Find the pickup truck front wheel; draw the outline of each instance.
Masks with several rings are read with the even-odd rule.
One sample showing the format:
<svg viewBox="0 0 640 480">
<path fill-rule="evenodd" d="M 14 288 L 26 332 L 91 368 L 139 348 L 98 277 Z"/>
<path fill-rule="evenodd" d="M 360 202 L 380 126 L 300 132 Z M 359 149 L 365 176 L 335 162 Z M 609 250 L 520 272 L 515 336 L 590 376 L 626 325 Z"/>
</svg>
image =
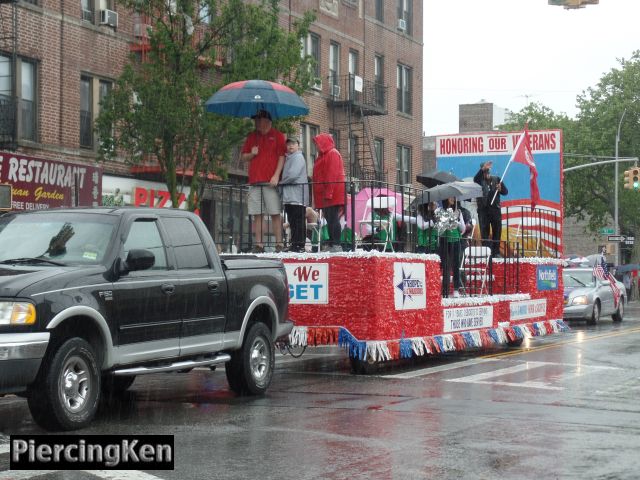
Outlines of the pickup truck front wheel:
<svg viewBox="0 0 640 480">
<path fill-rule="evenodd" d="M 72 338 L 63 342 L 60 346 L 45 357 L 36 381 L 28 393 L 28 404 L 32 415 L 37 424 L 48 430 L 72 430 L 82 428 L 88 425 L 96 413 L 100 396 L 100 375 L 93 347 L 88 342 L 81 338 Z"/>
<path fill-rule="evenodd" d="M 262 323 L 254 323 L 250 328 L 244 339 L 241 349 L 232 353 L 230 361 L 226 363 L 225 368 L 227 378 L 230 388 L 239 395 L 260 395 L 265 393 L 272 379 L 275 361 L 275 349 L 269 329 Z"/>
</svg>

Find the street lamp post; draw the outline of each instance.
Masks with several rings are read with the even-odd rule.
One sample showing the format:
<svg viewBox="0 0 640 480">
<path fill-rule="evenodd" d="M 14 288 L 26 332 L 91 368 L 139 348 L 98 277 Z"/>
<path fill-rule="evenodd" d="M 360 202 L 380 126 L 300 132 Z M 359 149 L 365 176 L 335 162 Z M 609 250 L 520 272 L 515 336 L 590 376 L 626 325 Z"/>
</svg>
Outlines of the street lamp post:
<svg viewBox="0 0 640 480">
<path fill-rule="evenodd" d="M 619 236 L 619 214 L 618 205 L 619 173 L 618 164 L 619 152 L 618 148 L 619 144 L 621 127 L 626 111 L 625 107 L 620 119 L 617 131 L 615 145 L 615 161 L 614 185 L 614 224 L 615 234 Z M 620 264 L 620 243 L 616 241 L 616 264 Z"/>
</svg>

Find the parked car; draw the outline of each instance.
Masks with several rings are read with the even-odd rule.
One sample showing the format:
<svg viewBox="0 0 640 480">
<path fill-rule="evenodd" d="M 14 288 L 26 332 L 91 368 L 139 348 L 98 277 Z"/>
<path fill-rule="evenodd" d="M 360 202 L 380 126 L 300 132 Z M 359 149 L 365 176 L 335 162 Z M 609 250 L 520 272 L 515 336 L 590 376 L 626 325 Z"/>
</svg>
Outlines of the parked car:
<svg viewBox="0 0 640 480">
<path fill-rule="evenodd" d="M 204 224 L 195 214 L 174 209 L 102 208 L 8 213 L 0 216 L 0 394 L 14 393 L 25 394 L 34 420 L 48 430 L 69 430 L 84 427 L 92 420 L 102 395 L 124 392 L 139 374 L 189 370 L 195 367 L 225 364 L 229 387 L 239 394 L 263 394 L 271 382 L 274 366 L 274 341 L 290 332 L 293 325 L 287 318 L 289 293 L 283 262 L 244 255 L 220 257 Z"/>
<path fill-rule="evenodd" d="M 616 279 L 616 284 L 620 290 L 621 296 L 619 304 L 615 307 L 613 292 L 608 280 L 603 281 L 594 277 L 592 268 L 564 268 L 563 273 L 564 295 L 564 310 L 563 317 L 568 320 L 583 319 L 590 325 L 596 324 L 603 315 L 611 315 L 614 322 L 619 322 L 623 320 L 624 310 L 627 300 L 624 285 Z"/>
</svg>

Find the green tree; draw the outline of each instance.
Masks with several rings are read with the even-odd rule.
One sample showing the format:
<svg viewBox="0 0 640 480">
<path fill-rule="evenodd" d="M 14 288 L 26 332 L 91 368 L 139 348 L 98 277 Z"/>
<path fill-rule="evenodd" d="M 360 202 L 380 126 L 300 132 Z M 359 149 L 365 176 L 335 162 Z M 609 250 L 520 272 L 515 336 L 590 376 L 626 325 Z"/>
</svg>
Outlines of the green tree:
<svg viewBox="0 0 640 480">
<path fill-rule="evenodd" d="M 563 130 L 564 168 L 594 162 L 605 157 L 614 158 L 617 128 L 621 125 L 619 148 L 619 157 L 637 157 L 640 149 L 640 131 L 637 127 L 640 121 L 640 51 L 636 51 L 629 60 L 619 59 L 620 66 L 603 75 L 596 86 L 589 88 L 576 98 L 579 113 L 574 121 L 565 115 L 558 115 L 548 108 L 539 104 L 531 104 L 513 116 L 509 123 L 501 127 L 506 130 L 520 130 L 528 119 L 530 129 L 559 128 Z M 581 219 L 588 218 L 590 230 L 595 233 L 602 226 L 609 226 L 614 215 L 614 164 L 605 164 L 564 173 L 564 200 L 565 216 L 575 216 Z M 622 234 L 634 234 L 638 232 L 640 212 L 640 192 L 623 189 L 623 171 L 631 164 L 620 163 L 618 185 L 619 191 L 619 223 Z M 621 124 L 619 123 L 624 111 L 625 115 Z"/>
<path fill-rule="evenodd" d="M 95 128 L 101 140 L 99 152 L 102 159 L 122 158 L 132 165 L 148 161 L 157 162 L 170 192 L 173 206 L 177 208 L 179 196 L 187 184 L 190 188 L 188 204 L 192 210 L 198 207 L 209 175 L 225 176 L 233 147 L 239 144 L 252 126 L 247 120 L 219 116 L 205 112 L 204 102 L 222 86 L 230 82 L 255 78 L 282 82 L 300 94 L 312 84 L 312 58 L 300 56 L 300 42 L 307 34 L 315 15 L 311 12 L 286 30 L 279 26 L 278 0 L 260 0 L 253 2 L 238 0 L 144 0 L 118 0 L 124 7 L 149 19 L 149 50 L 143 55 L 132 55 L 110 94 L 103 100 Z M 279 128 L 291 128 L 285 121 Z M 193 171 L 191 176 L 179 174 Z"/>
</svg>

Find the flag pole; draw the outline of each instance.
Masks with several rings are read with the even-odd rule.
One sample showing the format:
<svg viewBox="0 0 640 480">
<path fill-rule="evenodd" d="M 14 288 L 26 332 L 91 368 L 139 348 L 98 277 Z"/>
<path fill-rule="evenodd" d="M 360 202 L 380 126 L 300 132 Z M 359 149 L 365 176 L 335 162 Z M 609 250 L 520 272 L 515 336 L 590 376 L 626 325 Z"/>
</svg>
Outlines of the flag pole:
<svg viewBox="0 0 640 480">
<path fill-rule="evenodd" d="M 518 150 L 525 136 L 525 130 L 524 129 L 512 153 L 509 161 L 500 179 L 500 185 L 506 175 L 506 174 L 509 167 L 513 161 Z M 497 196 L 498 192 L 498 190 L 496 190 L 490 204 L 491 205 L 493 204 Z"/>
</svg>

